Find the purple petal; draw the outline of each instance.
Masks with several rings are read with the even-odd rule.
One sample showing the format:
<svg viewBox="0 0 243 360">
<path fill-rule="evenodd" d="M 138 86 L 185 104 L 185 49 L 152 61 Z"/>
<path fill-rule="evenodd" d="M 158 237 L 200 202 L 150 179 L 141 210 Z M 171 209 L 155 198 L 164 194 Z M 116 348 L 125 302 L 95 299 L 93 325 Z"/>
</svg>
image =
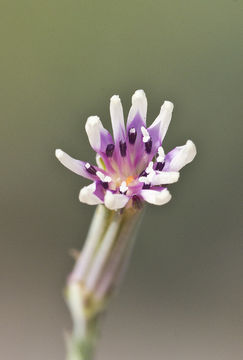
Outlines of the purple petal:
<svg viewBox="0 0 243 360">
<path fill-rule="evenodd" d="M 167 171 L 178 171 L 187 164 L 191 162 L 194 158 L 196 154 L 196 148 L 194 144 L 191 140 L 190 141 L 189 139 L 185 145 L 176 147 L 165 156 L 165 163 L 164 170 Z"/>
<path fill-rule="evenodd" d="M 147 103 L 147 101 L 145 93 L 143 90 L 136 90 L 132 97 L 132 105 L 128 115 L 127 124 L 127 129 L 131 127 L 130 126 L 134 119 L 137 113 L 138 115 L 138 112 L 142 120 L 142 125 L 139 126 L 146 126 Z"/>
<path fill-rule="evenodd" d="M 91 184 L 82 188 L 79 195 L 79 200 L 84 203 L 86 203 L 90 205 L 95 205 L 102 204 L 103 202 L 103 200 L 98 197 L 95 193 L 96 184 L 95 182 Z"/>
<path fill-rule="evenodd" d="M 58 148 L 55 152 L 55 154 L 58 160 L 67 168 L 77 174 L 84 177 L 95 181 L 99 179 L 96 174 L 97 170 L 103 173 L 104 175 L 108 175 L 103 169 L 99 169 L 99 168 L 86 162 L 81 161 L 73 158 Z"/>
<path fill-rule="evenodd" d="M 92 116 L 87 119 L 87 121 L 85 127 L 89 140 L 91 146 L 95 151 L 101 155 L 106 154 L 107 145 L 114 144 L 114 143 L 113 139 L 111 135 L 103 126 L 100 120 L 97 116 Z"/>
<path fill-rule="evenodd" d="M 122 106 L 121 101 L 118 95 L 114 95 L 110 100 L 110 113 L 112 125 L 114 140 L 115 140 L 115 144 L 119 144 L 120 141 L 125 142 L 126 140 L 125 128 L 123 110 Z"/>
<path fill-rule="evenodd" d="M 158 148 L 162 143 L 163 140 L 165 136 L 171 120 L 173 108 L 173 104 L 169 101 L 165 101 L 161 108 L 160 114 L 158 116 L 152 124 L 147 130 L 149 134 L 151 137 L 152 142 L 151 159 L 156 153 Z"/>
<path fill-rule="evenodd" d="M 100 200 L 104 201 L 104 195 L 105 193 L 103 185 L 102 186 L 101 182 L 96 182 L 96 187 L 94 192 L 94 196 L 95 194 Z"/>
</svg>

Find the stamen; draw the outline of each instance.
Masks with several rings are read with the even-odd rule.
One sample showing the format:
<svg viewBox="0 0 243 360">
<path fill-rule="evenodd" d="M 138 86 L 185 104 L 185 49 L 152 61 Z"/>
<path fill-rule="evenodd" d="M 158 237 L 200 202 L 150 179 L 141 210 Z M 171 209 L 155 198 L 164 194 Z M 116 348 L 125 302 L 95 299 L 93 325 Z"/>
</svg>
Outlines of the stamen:
<svg viewBox="0 0 243 360">
<path fill-rule="evenodd" d="M 144 170 L 140 173 L 139 177 L 146 177 L 147 175 L 146 171 Z"/>
<path fill-rule="evenodd" d="M 109 182 L 102 182 L 102 185 L 105 190 L 107 190 L 109 186 L 108 183 Z"/>
<path fill-rule="evenodd" d="M 152 148 L 152 142 L 151 137 L 148 142 L 145 142 L 145 149 L 148 154 L 151 152 Z"/>
<path fill-rule="evenodd" d="M 141 130 L 143 137 L 143 142 L 146 143 L 150 140 L 150 136 L 146 128 L 142 126 L 141 129 Z"/>
<path fill-rule="evenodd" d="M 96 175 L 96 169 L 93 167 L 95 166 L 93 166 L 88 163 L 86 163 L 85 166 L 86 169 L 90 174 L 95 175 Z"/>
<path fill-rule="evenodd" d="M 151 184 L 145 184 L 144 182 L 142 189 L 149 189 L 151 186 Z"/>
<path fill-rule="evenodd" d="M 107 157 L 112 157 L 114 151 L 115 145 L 113 144 L 108 144 L 106 148 L 106 153 Z"/>
<path fill-rule="evenodd" d="M 156 174 L 154 170 L 153 170 L 148 174 L 146 175 L 148 176 L 142 176 L 138 178 L 139 182 L 141 182 L 147 185 L 150 184 L 152 183 L 150 182 L 152 182 L 155 175 Z"/>
<path fill-rule="evenodd" d="M 129 141 L 130 144 L 134 144 L 136 140 L 137 134 L 137 133 L 135 128 L 131 128 L 129 131 L 128 135 Z"/>
<path fill-rule="evenodd" d="M 153 161 L 151 161 L 148 166 L 145 170 L 146 174 L 148 174 L 152 172 L 153 170 L 153 165 L 154 165 Z"/>
<path fill-rule="evenodd" d="M 143 177 L 139 177 L 138 181 L 139 179 L 139 182 L 144 183 L 148 183 L 147 177 L 141 176 Z"/>
<path fill-rule="evenodd" d="M 148 154 L 151 152 L 152 148 L 152 141 L 150 136 L 146 128 L 145 127 L 141 127 L 141 131 L 143 135 L 143 141 L 145 144 L 145 149 Z"/>
<path fill-rule="evenodd" d="M 126 181 L 123 181 L 121 184 L 120 189 L 120 193 L 125 194 L 126 194 L 126 193 L 128 189 L 127 184 L 126 186 Z"/>
<path fill-rule="evenodd" d="M 101 172 L 101 171 L 97 171 L 96 175 L 97 175 L 100 180 L 104 183 L 108 183 L 111 182 L 111 177 L 109 176 L 104 176 L 106 175 Z"/>
<path fill-rule="evenodd" d="M 161 171 L 162 171 L 165 165 L 165 162 L 157 162 L 156 166 L 156 170 Z"/>
<path fill-rule="evenodd" d="M 165 154 L 163 148 L 160 146 L 158 149 L 157 163 L 158 162 L 163 162 L 165 157 Z"/>
<path fill-rule="evenodd" d="M 127 148 L 126 142 L 122 142 L 122 139 L 119 143 L 121 156 L 124 157 L 126 156 L 126 152 Z"/>
</svg>

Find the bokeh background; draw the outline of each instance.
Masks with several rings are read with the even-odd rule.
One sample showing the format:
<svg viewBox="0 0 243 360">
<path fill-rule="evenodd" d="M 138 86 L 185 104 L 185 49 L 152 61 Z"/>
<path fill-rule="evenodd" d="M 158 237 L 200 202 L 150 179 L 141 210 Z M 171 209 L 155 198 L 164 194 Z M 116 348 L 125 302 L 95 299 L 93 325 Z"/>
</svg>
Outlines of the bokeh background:
<svg viewBox="0 0 243 360">
<path fill-rule="evenodd" d="M 1 156 L 0 199 L 1 204 L 0 299 L 0 358 L 7 360 L 59 360 L 64 359 L 63 332 L 72 326 L 62 296 L 65 279 L 74 262 L 68 253 L 71 248 L 79 249 L 83 243 L 94 208 L 78 203 L 79 188 L 88 182 L 63 168 L 54 157 L 54 148 L 61 148 L 77 158 L 93 161 L 94 154 L 90 149 L 84 128 L 87 116 L 98 114 L 106 126 L 110 128 L 108 107 L 110 96 L 120 94 L 127 114 L 133 92 L 140 87 L 146 91 L 149 103 L 148 123 L 155 118 L 163 101 L 169 99 L 175 103 L 174 116 L 165 141 L 166 151 L 190 138 L 198 145 L 198 155 L 194 162 L 184 169 L 179 183 L 172 187 L 173 200 L 164 207 L 148 207 L 136 244 L 130 267 L 119 295 L 114 300 L 106 319 L 97 360 L 145 360 L 149 359 L 180 360 L 241 360 L 243 355 L 242 342 L 242 235 L 240 221 L 242 178 L 240 163 L 242 128 L 242 108 L 243 2 L 226 0 L 155 0 L 151 1 L 47 0 L 0 0 L 1 71 L 0 94 L 0 139 Z"/>
</svg>

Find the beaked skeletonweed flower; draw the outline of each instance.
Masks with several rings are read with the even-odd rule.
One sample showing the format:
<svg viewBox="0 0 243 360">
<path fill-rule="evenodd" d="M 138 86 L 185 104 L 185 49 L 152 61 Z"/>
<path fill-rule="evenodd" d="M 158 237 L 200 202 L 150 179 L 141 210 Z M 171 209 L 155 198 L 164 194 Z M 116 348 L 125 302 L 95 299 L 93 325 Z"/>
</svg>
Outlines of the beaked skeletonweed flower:
<svg viewBox="0 0 243 360">
<path fill-rule="evenodd" d="M 60 149 L 56 150 L 56 156 L 62 164 L 75 173 L 93 181 L 91 184 L 82 188 L 79 197 L 80 201 L 92 205 L 104 204 L 109 210 L 115 210 L 132 207 L 140 208 L 144 201 L 157 205 L 163 205 L 171 199 L 167 186 L 178 181 L 180 169 L 193 160 L 196 154 L 196 147 L 192 141 L 188 140 L 185 145 L 176 147 L 165 155 L 162 144 L 172 117 L 173 105 L 170 101 L 165 101 L 161 108 L 158 116 L 150 126 L 146 127 L 147 101 L 144 90 L 137 90 L 132 97 L 132 105 L 128 115 L 127 123 L 125 127 L 122 104 L 118 95 L 112 96 L 110 100 L 110 113 L 113 132 L 113 137 L 103 126 L 98 116 L 90 116 L 87 121 L 85 127 L 91 146 L 96 153 L 97 166 L 78 160 L 74 159 Z"/>
</svg>

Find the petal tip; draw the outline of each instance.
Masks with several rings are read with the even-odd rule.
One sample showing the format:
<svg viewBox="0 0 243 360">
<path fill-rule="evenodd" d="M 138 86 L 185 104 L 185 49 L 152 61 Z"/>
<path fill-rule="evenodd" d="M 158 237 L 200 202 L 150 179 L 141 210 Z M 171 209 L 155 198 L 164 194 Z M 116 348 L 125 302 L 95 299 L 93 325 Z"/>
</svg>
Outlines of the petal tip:
<svg viewBox="0 0 243 360">
<path fill-rule="evenodd" d="M 116 104 L 121 102 L 119 95 L 114 95 L 110 98 L 110 102 Z"/>
<path fill-rule="evenodd" d="M 191 162 L 193 160 L 197 153 L 197 150 L 195 145 L 193 141 L 189 139 L 186 143 L 186 147 L 188 152 L 188 162 Z"/>
<path fill-rule="evenodd" d="M 146 101 L 146 96 L 144 91 L 145 90 L 139 89 L 137 90 L 136 90 L 132 97 L 132 103 L 134 104 L 136 101 L 145 99 Z"/>
<path fill-rule="evenodd" d="M 169 191 L 168 189 L 164 189 L 164 190 L 160 192 L 156 198 L 155 205 L 163 205 L 167 203 L 171 200 L 172 196 Z"/>
<path fill-rule="evenodd" d="M 174 104 L 171 102 L 167 100 L 165 101 L 164 102 L 161 108 L 161 109 L 165 109 L 172 112 L 174 108 Z"/>
<path fill-rule="evenodd" d="M 186 145 L 196 152 L 196 147 L 193 141 L 189 139 L 188 141 L 187 139 Z"/>
<path fill-rule="evenodd" d="M 166 189 L 162 192 L 164 192 L 163 197 L 161 195 L 161 200 L 163 200 L 163 203 L 161 204 L 165 204 L 167 203 L 171 200 L 172 196 L 168 189 Z"/>
<path fill-rule="evenodd" d="M 100 132 L 103 128 L 103 126 L 99 117 L 97 116 L 89 116 L 87 120 L 85 125 L 85 129 L 89 139 L 89 141 L 91 145 L 95 150 L 96 152 L 100 145 Z"/>
<path fill-rule="evenodd" d="M 57 158 L 58 159 L 63 158 L 61 157 L 65 154 L 64 153 L 61 149 L 56 149 L 55 151 L 55 155 Z"/>
<path fill-rule="evenodd" d="M 178 172 L 174 172 L 174 182 L 173 180 L 174 183 L 178 181 L 180 176 L 180 173 Z"/>
<path fill-rule="evenodd" d="M 83 200 L 85 200 L 88 194 L 88 192 L 87 187 L 83 187 L 80 191 L 79 196 L 79 200 L 82 202 L 86 202 Z"/>
<path fill-rule="evenodd" d="M 85 128 L 87 129 L 85 130 L 92 128 L 93 128 L 100 124 L 100 119 L 99 117 L 95 115 L 96 116 L 89 116 L 86 122 Z"/>
</svg>

